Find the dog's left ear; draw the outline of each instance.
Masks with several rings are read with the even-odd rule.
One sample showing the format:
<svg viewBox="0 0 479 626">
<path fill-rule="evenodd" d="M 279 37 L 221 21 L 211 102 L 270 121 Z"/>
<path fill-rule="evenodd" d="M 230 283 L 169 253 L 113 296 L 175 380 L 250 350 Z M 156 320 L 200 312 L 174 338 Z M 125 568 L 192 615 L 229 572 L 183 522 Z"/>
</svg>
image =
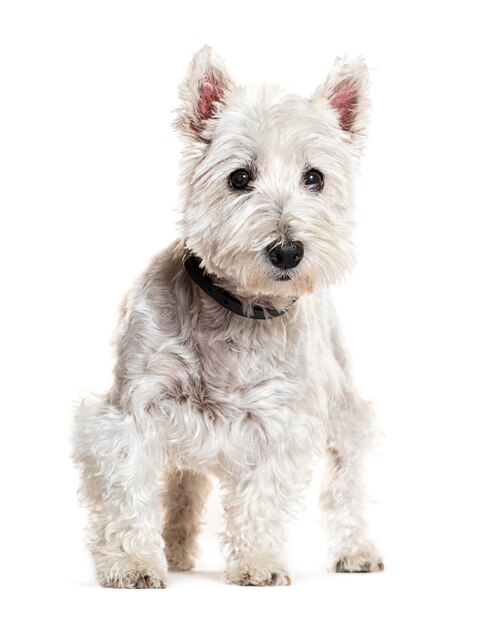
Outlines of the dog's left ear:
<svg viewBox="0 0 479 626">
<path fill-rule="evenodd" d="M 220 111 L 226 95 L 233 88 L 233 83 L 227 72 L 222 60 L 209 45 L 205 45 L 193 57 L 184 80 L 179 87 L 180 105 L 174 125 L 184 135 L 188 138 L 206 141 L 205 129 L 207 121 L 215 117 Z"/>
<path fill-rule="evenodd" d="M 311 99 L 319 108 L 326 103 L 335 112 L 338 125 L 344 133 L 344 137 L 358 155 L 362 152 L 367 131 L 370 109 L 369 86 L 369 72 L 363 58 L 359 57 L 355 61 L 348 62 L 338 59 L 324 84 L 316 89 Z"/>
</svg>

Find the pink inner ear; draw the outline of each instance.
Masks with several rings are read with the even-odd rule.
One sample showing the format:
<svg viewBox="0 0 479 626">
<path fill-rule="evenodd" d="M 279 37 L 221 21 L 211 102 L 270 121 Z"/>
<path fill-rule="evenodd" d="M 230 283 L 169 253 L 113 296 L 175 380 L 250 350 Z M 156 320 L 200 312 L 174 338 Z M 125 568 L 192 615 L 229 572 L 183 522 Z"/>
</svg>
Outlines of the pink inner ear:
<svg viewBox="0 0 479 626">
<path fill-rule="evenodd" d="M 224 93 L 224 88 L 214 76 L 210 74 L 207 74 L 200 85 L 198 110 L 201 121 L 208 119 L 212 115 L 214 102 L 218 102 L 222 100 Z"/>
<path fill-rule="evenodd" d="M 358 102 L 357 92 L 353 83 L 351 80 L 345 80 L 338 85 L 334 90 L 329 100 L 334 109 L 338 110 L 340 123 L 342 130 L 351 131 L 354 123 Z"/>
</svg>

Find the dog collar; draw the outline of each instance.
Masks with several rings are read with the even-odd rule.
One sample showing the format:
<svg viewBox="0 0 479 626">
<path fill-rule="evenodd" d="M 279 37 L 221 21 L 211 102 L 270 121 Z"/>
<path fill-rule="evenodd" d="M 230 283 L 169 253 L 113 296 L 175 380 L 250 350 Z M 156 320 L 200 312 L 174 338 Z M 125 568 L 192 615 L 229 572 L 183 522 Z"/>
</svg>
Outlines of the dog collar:
<svg viewBox="0 0 479 626">
<path fill-rule="evenodd" d="M 219 286 L 214 284 L 211 278 L 204 269 L 200 267 L 201 258 L 192 255 L 184 259 L 183 263 L 189 275 L 196 284 L 206 293 L 215 300 L 222 306 L 237 315 L 252 319 L 267 319 L 270 317 L 277 317 L 285 313 L 289 309 L 278 310 L 274 308 L 264 308 L 257 305 L 253 305 L 251 314 L 245 312 L 242 303 L 228 291 Z M 295 298 L 292 303 L 296 302 Z"/>
</svg>

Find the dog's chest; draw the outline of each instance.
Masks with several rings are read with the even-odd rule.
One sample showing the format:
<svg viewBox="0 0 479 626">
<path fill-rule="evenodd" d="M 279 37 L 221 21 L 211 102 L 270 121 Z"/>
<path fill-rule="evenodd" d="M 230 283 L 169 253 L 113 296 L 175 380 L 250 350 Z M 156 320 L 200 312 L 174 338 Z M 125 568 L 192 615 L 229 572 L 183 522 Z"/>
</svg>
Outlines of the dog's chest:
<svg viewBox="0 0 479 626">
<path fill-rule="evenodd" d="M 208 465 L 213 471 L 230 463 L 250 466 L 287 443 L 306 451 L 310 445 L 312 424 L 309 413 L 301 408 L 302 399 L 306 396 L 303 377 L 300 370 L 301 346 L 290 345 L 291 337 L 279 336 L 268 337 L 267 333 L 258 332 L 243 334 L 224 333 L 213 336 L 207 332 L 197 331 L 189 345 L 191 352 L 188 359 L 188 375 L 181 375 L 181 393 L 169 406 L 172 418 L 169 435 L 176 462 L 188 467 Z"/>
<path fill-rule="evenodd" d="M 158 393 L 155 405 L 163 425 L 170 452 L 176 464 L 191 468 L 207 466 L 213 471 L 229 466 L 249 466 L 281 450 L 292 449 L 294 453 L 307 455 L 318 435 L 328 393 L 324 389 L 322 370 L 316 366 L 318 351 L 318 324 L 310 324 L 303 308 L 296 310 L 295 318 L 278 318 L 257 323 L 253 320 L 233 319 L 228 325 L 221 317 L 213 322 L 192 317 L 194 323 L 183 329 L 181 341 L 171 341 L 158 351 L 149 373 L 158 375 Z"/>
<path fill-rule="evenodd" d="M 208 334 L 198 333 L 196 344 L 198 364 L 198 375 L 191 391 L 195 401 L 202 409 L 206 416 L 213 420 L 219 417 L 230 419 L 255 419 L 271 407 L 284 406 L 292 402 L 300 381 L 298 377 L 298 367 L 296 350 L 291 351 L 289 344 L 284 338 L 272 337 L 267 333 L 256 332 L 249 335 L 242 334 L 214 337 Z"/>
</svg>

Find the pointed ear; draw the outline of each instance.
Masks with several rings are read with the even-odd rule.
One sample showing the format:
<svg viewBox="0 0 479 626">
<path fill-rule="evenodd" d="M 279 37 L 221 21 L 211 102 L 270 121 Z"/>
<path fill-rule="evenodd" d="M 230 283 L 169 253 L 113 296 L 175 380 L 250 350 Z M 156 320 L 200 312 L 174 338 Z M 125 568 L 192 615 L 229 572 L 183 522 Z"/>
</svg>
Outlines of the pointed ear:
<svg viewBox="0 0 479 626">
<path fill-rule="evenodd" d="M 205 45 L 193 57 L 184 80 L 179 87 L 180 104 L 174 125 L 185 136 L 195 139 L 205 140 L 203 133 L 207 121 L 219 112 L 224 101 L 225 95 L 233 88 L 233 83 L 228 74 L 221 58 L 217 56 L 210 46 Z"/>
<path fill-rule="evenodd" d="M 345 132 L 347 140 L 361 153 L 366 135 L 370 109 L 369 88 L 369 72 L 363 58 L 359 57 L 355 61 L 348 62 L 338 59 L 324 84 L 316 90 L 312 98 L 313 102 L 320 104 L 326 101 L 336 114 L 338 125 Z"/>
</svg>

